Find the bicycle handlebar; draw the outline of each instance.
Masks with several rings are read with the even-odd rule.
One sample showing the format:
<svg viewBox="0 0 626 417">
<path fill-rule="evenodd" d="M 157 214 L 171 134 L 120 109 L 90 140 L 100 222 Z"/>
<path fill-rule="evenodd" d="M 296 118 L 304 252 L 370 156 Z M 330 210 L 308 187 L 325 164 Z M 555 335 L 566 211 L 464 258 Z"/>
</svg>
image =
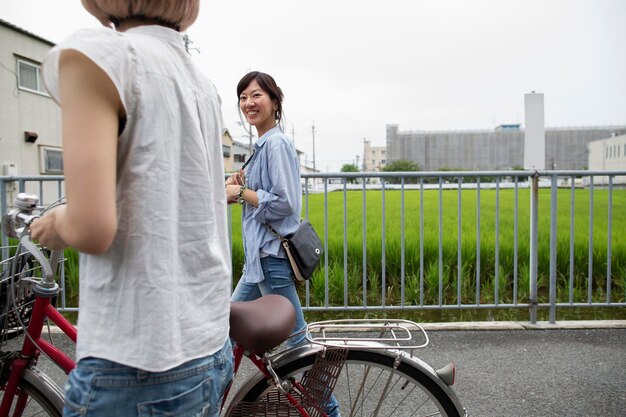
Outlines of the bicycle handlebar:
<svg viewBox="0 0 626 417">
<path fill-rule="evenodd" d="M 16 208 L 9 210 L 2 218 L 2 222 L 4 233 L 10 237 L 20 239 L 20 245 L 33 255 L 39 262 L 43 270 L 43 279 L 42 286 L 51 288 L 57 285 L 54 278 L 62 254 L 62 250 L 51 251 L 49 258 L 45 256 L 41 249 L 32 242 L 28 226 L 41 215 L 32 213 L 36 210 L 43 211 L 45 209 L 38 205 L 39 199 L 37 195 L 28 193 L 19 193 L 14 202 Z"/>
<path fill-rule="evenodd" d="M 28 233 L 27 227 L 36 219 L 41 216 L 32 213 L 40 207 L 38 205 L 39 199 L 37 195 L 26 193 L 19 193 L 14 202 L 16 208 L 10 210 L 3 216 L 2 221 L 4 233 L 8 236 L 14 238 L 21 237 L 25 232 Z M 17 227 L 20 225 L 24 225 L 21 227 Z"/>
</svg>

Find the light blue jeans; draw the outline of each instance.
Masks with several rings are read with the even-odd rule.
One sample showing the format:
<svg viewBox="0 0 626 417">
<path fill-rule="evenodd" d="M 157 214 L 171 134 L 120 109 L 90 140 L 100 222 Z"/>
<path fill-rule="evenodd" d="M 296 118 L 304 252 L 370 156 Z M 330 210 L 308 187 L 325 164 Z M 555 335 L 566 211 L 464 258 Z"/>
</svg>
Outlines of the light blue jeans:
<svg viewBox="0 0 626 417">
<path fill-rule="evenodd" d="M 306 343 L 306 336 L 304 333 L 306 326 L 300 300 L 297 293 L 292 269 L 288 259 L 271 256 L 261 258 L 261 264 L 265 280 L 258 283 L 247 283 L 242 280 L 239 281 L 231 297 L 231 301 L 249 301 L 257 299 L 263 295 L 272 294 L 282 295 L 290 300 L 294 306 L 296 311 L 296 322 L 293 333 L 303 332 L 288 340 L 287 345 L 291 347 Z M 325 408 L 325 413 L 330 417 L 339 417 L 339 404 L 335 397 L 331 396 L 329 402 Z"/>
<path fill-rule="evenodd" d="M 231 297 L 231 301 L 249 301 L 257 299 L 263 295 L 274 294 L 282 295 L 291 301 L 295 308 L 296 312 L 296 322 L 293 333 L 297 333 L 302 331 L 302 333 L 288 340 L 287 345 L 291 347 L 299 345 L 305 342 L 306 338 L 304 332 L 306 324 L 295 284 L 294 277 L 289 261 L 285 259 L 272 256 L 261 257 L 261 264 L 265 280 L 258 283 L 247 283 L 242 280 L 239 281 Z"/>
<path fill-rule="evenodd" d="M 232 377 L 233 368 L 231 345 L 229 339 L 221 350 L 210 356 L 190 361 L 171 370 L 160 372 L 149 372 L 97 358 L 86 358 L 79 361 L 75 369 L 71 372 L 66 386 L 64 416 L 104 417 L 121 416 L 127 417 L 168 416 L 198 416 L 217 417 L 221 407 L 222 396 Z"/>
</svg>

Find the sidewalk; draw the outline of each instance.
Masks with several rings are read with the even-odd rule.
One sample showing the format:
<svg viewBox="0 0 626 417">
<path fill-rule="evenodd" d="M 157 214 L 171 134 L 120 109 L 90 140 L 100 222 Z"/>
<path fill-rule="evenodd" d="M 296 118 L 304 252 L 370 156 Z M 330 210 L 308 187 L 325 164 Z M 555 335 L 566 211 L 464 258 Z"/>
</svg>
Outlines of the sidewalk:
<svg viewBox="0 0 626 417">
<path fill-rule="evenodd" d="M 626 320 L 613 321 L 565 321 L 552 324 L 541 322 L 534 325 L 524 322 L 427 323 L 422 326 L 428 331 L 430 343 L 426 348 L 417 350 L 414 354 L 437 370 L 453 360 L 457 368 L 457 377 L 454 389 L 462 403 L 473 417 L 567 416 L 572 417 L 625 417 L 626 410 Z M 62 386 L 66 376 L 42 357 L 39 366 Z M 54 329 L 51 334 L 55 344 L 64 351 L 73 354 L 75 346 L 64 336 Z M 245 360 L 234 386 L 244 381 L 253 370 Z"/>
</svg>

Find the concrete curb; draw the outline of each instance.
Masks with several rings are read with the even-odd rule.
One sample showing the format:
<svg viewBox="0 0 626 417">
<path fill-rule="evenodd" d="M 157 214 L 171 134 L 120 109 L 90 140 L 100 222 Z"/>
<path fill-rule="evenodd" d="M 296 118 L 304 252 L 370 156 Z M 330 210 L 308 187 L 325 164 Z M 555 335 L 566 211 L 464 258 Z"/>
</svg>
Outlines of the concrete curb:
<svg viewBox="0 0 626 417">
<path fill-rule="evenodd" d="M 442 331 L 483 330 L 532 330 L 581 329 L 626 329 L 626 320 L 582 320 L 578 321 L 558 321 L 553 324 L 546 322 L 537 322 L 535 325 L 528 322 L 504 321 L 476 322 L 427 323 L 421 323 L 422 327 L 427 330 L 432 331 Z"/>
<path fill-rule="evenodd" d="M 425 330 L 432 331 L 469 331 L 478 330 L 482 331 L 513 330 L 554 330 L 565 329 L 569 330 L 580 329 L 626 329 L 626 320 L 581 320 L 579 321 L 557 321 L 554 325 L 547 322 L 540 322 L 533 324 L 527 322 L 505 321 L 467 322 L 429 323 L 419 323 Z M 54 325 L 49 328 L 54 333 L 62 333 L 60 329 Z"/>
</svg>

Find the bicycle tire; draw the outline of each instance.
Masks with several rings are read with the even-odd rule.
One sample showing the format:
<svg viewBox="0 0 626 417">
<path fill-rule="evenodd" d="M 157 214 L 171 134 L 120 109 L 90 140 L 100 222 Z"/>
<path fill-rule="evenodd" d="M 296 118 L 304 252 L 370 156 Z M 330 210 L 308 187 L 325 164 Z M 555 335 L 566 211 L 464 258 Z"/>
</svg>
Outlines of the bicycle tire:
<svg viewBox="0 0 626 417">
<path fill-rule="evenodd" d="M 18 393 L 27 396 L 27 400 L 26 407 L 22 415 L 24 417 L 42 416 L 61 417 L 64 403 L 64 397 L 60 388 L 44 373 L 35 368 L 25 370 L 23 376 L 18 385 Z M 2 391 L 2 396 L 4 395 L 4 391 Z M 14 408 L 16 399 L 14 399 Z M 11 414 L 13 413 L 13 408 Z"/>
<path fill-rule="evenodd" d="M 393 368 L 395 357 L 382 351 L 362 349 L 352 349 L 347 352 L 347 356 L 333 392 L 340 405 L 339 410 L 342 415 L 377 416 L 392 416 L 396 417 L 413 416 L 434 416 L 461 417 L 466 414 L 456 399 L 452 399 L 450 394 L 430 377 L 426 371 L 410 361 L 403 360 L 394 371 Z M 284 395 L 279 395 L 273 381 L 258 375 L 256 381 L 242 387 L 245 392 L 236 394 L 225 415 L 231 417 L 258 415 L 299 416 L 298 412 L 287 403 Z M 300 381 L 312 367 L 316 357 L 316 351 L 283 363 L 273 370 L 281 377 L 293 376 Z M 322 416 L 320 409 L 304 406 L 311 416 Z M 350 381 L 360 381 L 359 385 L 372 384 L 365 386 L 350 386 Z M 384 386 L 391 387 L 391 392 L 384 393 Z M 357 401 L 357 395 L 359 388 L 363 394 Z"/>
</svg>

